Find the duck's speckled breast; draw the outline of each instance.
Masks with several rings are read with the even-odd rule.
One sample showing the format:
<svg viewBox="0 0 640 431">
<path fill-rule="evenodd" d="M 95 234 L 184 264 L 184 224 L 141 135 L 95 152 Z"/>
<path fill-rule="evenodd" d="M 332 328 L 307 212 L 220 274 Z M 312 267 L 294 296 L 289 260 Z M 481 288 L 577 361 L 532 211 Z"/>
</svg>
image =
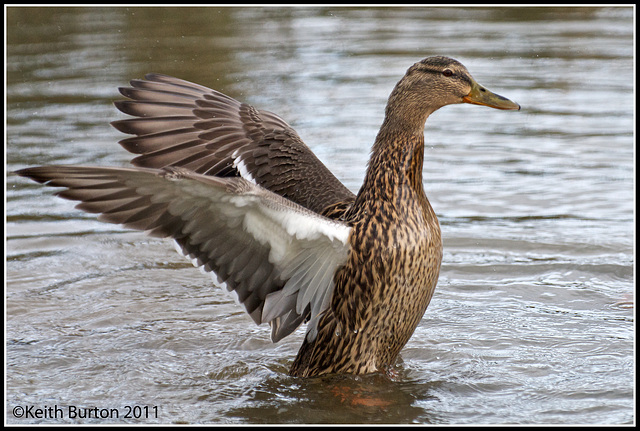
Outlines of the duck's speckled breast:
<svg viewBox="0 0 640 431">
<path fill-rule="evenodd" d="M 346 264 L 336 272 L 331 304 L 319 321 L 317 338 L 309 342 L 305 341 L 291 369 L 291 374 L 304 376 L 334 373 L 364 374 L 383 370 L 391 365 L 402 348 L 410 338 L 428 306 L 437 283 L 442 256 L 442 242 L 438 220 L 425 195 L 422 183 L 422 171 L 424 152 L 424 137 L 422 133 L 414 134 L 387 128 L 383 125 L 375 144 L 364 182 L 353 204 L 346 211 L 343 218 L 353 227 L 349 237 L 350 250 Z"/>
<path fill-rule="evenodd" d="M 376 345 L 375 368 L 380 369 L 389 366 L 414 332 L 430 301 L 437 283 L 442 257 L 442 242 L 438 220 L 425 196 L 415 196 L 414 190 L 404 186 L 402 192 L 410 196 L 399 196 L 395 203 L 380 201 L 368 201 L 369 209 L 359 212 L 366 215 L 356 222 L 350 239 L 352 248 L 348 264 L 339 275 L 342 294 L 334 295 L 334 310 L 339 312 L 342 321 L 349 322 L 349 329 L 355 331 L 366 331 L 369 342 Z M 343 301 L 351 295 L 361 297 L 358 301 Z M 375 215 L 367 218 L 366 213 Z"/>
</svg>

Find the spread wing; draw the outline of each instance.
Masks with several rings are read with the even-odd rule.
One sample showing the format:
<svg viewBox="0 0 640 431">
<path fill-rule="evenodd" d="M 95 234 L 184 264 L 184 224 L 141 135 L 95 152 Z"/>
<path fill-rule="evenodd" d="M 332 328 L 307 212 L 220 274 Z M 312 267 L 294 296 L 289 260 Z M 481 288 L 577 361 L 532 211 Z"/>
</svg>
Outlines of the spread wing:
<svg viewBox="0 0 640 431">
<path fill-rule="evenodd" d="M 351 228 L 346 224 L 326 218 L 248 181 L 238 177 L 222 178 L 198 174 L 183 168 L 152 169 L 148 168 L 118 168 L 75 166 L 44 166 L 20 170 L 16 173 L 50 186 L 67 188 L 56 193 L 61 197 L 81 201 L 76 208 L 93 213 L 100 213 L 99 219 L 143 231 L 153 236 L 173 238 L 186 256 L 206 271 L 212 272 L 233 291 L 256 323 L 269 322 L 272 328 L 272 340 L 277 341 L 294 331 L 306 318 L 311 318 L 307 333 L 309 339 L 315 338 L 317 318 L 329 305 L 334 285 L 333 277 L 336 270 L 346 262 Z"/>
<path fill-rule="evenodd" d="M 283 120 L 273 113 L 257 109 L 214 90 L 189 82 L 160 74 L 147 74 L 144 80 L 133 80 L 130 87 L 119 89 L 129 100 L 115 102 L 116 107 L 123 112 L 138 118 L 116 121 L 111 124 L 120 131 L 137 136 L 122 140 L 120 144 L 129 151 L 141 155 L 131 160 L 135 166 L 157 168 L 180 166 L 201 174 L 224 177 L 240 176 L 317 213 L 322 213 L 328 207 L 344 202 L 351 203 L 355 197 L 324 165 L 303 142 L 295 131 Z"/>
</svg>

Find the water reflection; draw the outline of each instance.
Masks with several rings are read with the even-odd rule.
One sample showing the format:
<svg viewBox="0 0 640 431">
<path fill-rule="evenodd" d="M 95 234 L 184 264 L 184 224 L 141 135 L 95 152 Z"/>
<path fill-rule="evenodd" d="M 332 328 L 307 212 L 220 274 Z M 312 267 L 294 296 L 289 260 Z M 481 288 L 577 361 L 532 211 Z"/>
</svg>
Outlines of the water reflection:
<svg viewBox="0 0 640 431">
<path fill-rule="evenodd" d="M 304 380 L 280 377 L 267 379 L 262 382 L 247 395 L 246 405 L 233 408 L 224 414 L 231 419 L 244 420 L 250 417 L 250 422 L 266 424 L 273 423 L 299 423 L 301 412 L 305 411 L 305 420 L 310 423 L 328 424 L 351 423 L 391 424 L 396 423 L 437 423 L 437 413 L 433 418 L 425 407 L 431 397 L 430 389 L 438 384 L 411 381 L 393 380 L 383 375 L 372 375 L 360 377 L 345 376 L 310 379 Z"/>
</svg>

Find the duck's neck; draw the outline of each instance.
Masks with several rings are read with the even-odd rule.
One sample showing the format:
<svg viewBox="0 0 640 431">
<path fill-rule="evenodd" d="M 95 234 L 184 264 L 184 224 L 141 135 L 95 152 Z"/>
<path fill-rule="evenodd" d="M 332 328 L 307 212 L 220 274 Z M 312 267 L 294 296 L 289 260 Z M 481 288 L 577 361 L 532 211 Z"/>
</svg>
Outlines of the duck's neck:
<svg viewBox="0 0 640 431">
<path fill-rule="evenodd" d="M 412 124 L 397 121 L 387 116 L 379 132 L 373 147 L 362 189 L 359 195 L 366 195 L 367 199 L 385 200 L 391 202 L 395 202 L 401 194 L 401 190 L 408 187 L 420 197 L 424 196 L 422 181 L 422 175 L 424 155 L 424 118 Z"/>
</svg>

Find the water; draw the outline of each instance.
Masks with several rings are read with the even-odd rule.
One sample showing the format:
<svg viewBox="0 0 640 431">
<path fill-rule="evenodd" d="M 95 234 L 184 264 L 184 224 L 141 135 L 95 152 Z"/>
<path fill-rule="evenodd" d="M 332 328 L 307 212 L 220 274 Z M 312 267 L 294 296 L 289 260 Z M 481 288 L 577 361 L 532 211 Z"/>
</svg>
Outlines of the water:
<svg viewBox="0 0 640 431">
<path fill-rule="evenodd" d="M 339 178 L 354 191 L 358 190 L 389 92 L 411 64 L 429 55 L 447 55 L 461 60 L 482 85 L 523 105 L 518 113 L 467 105 L 447 106 L 427 122 L 424 176 L 427 194 L 442 223 L 445 252 L 439 284 L 429 309 L 394 369 L 396 375 L 301 380 L 286 375 L 303 337 L 302 329 L 274 346 L 268 328 L 255 326 L 230 297 L 173 250 L 171 243 L 102 223 L 52 195 L 52 190 L 7 174 L 6 229 L 6 421 L 10 423 L 262 423 L 635 424 L 634 393 L 634 162 L 633 8 L 292 8 L 9 8 L 7 12 L 7 172 L 33 165 L 58 163 L 125 166 L 132 156 L 115 143 L 123 137 L 107 123 L 123 117 L 112 105 L 118 87 L 153 70 L 205 84 L 284 117 Z M 31 417 L 17 417 L 16 407 L 31 408 Z M 46 407 L 59 406 L 63 414 L 46 414 Z M 70 418 L 70 406 L 86 413 Z"/>
</svg>

